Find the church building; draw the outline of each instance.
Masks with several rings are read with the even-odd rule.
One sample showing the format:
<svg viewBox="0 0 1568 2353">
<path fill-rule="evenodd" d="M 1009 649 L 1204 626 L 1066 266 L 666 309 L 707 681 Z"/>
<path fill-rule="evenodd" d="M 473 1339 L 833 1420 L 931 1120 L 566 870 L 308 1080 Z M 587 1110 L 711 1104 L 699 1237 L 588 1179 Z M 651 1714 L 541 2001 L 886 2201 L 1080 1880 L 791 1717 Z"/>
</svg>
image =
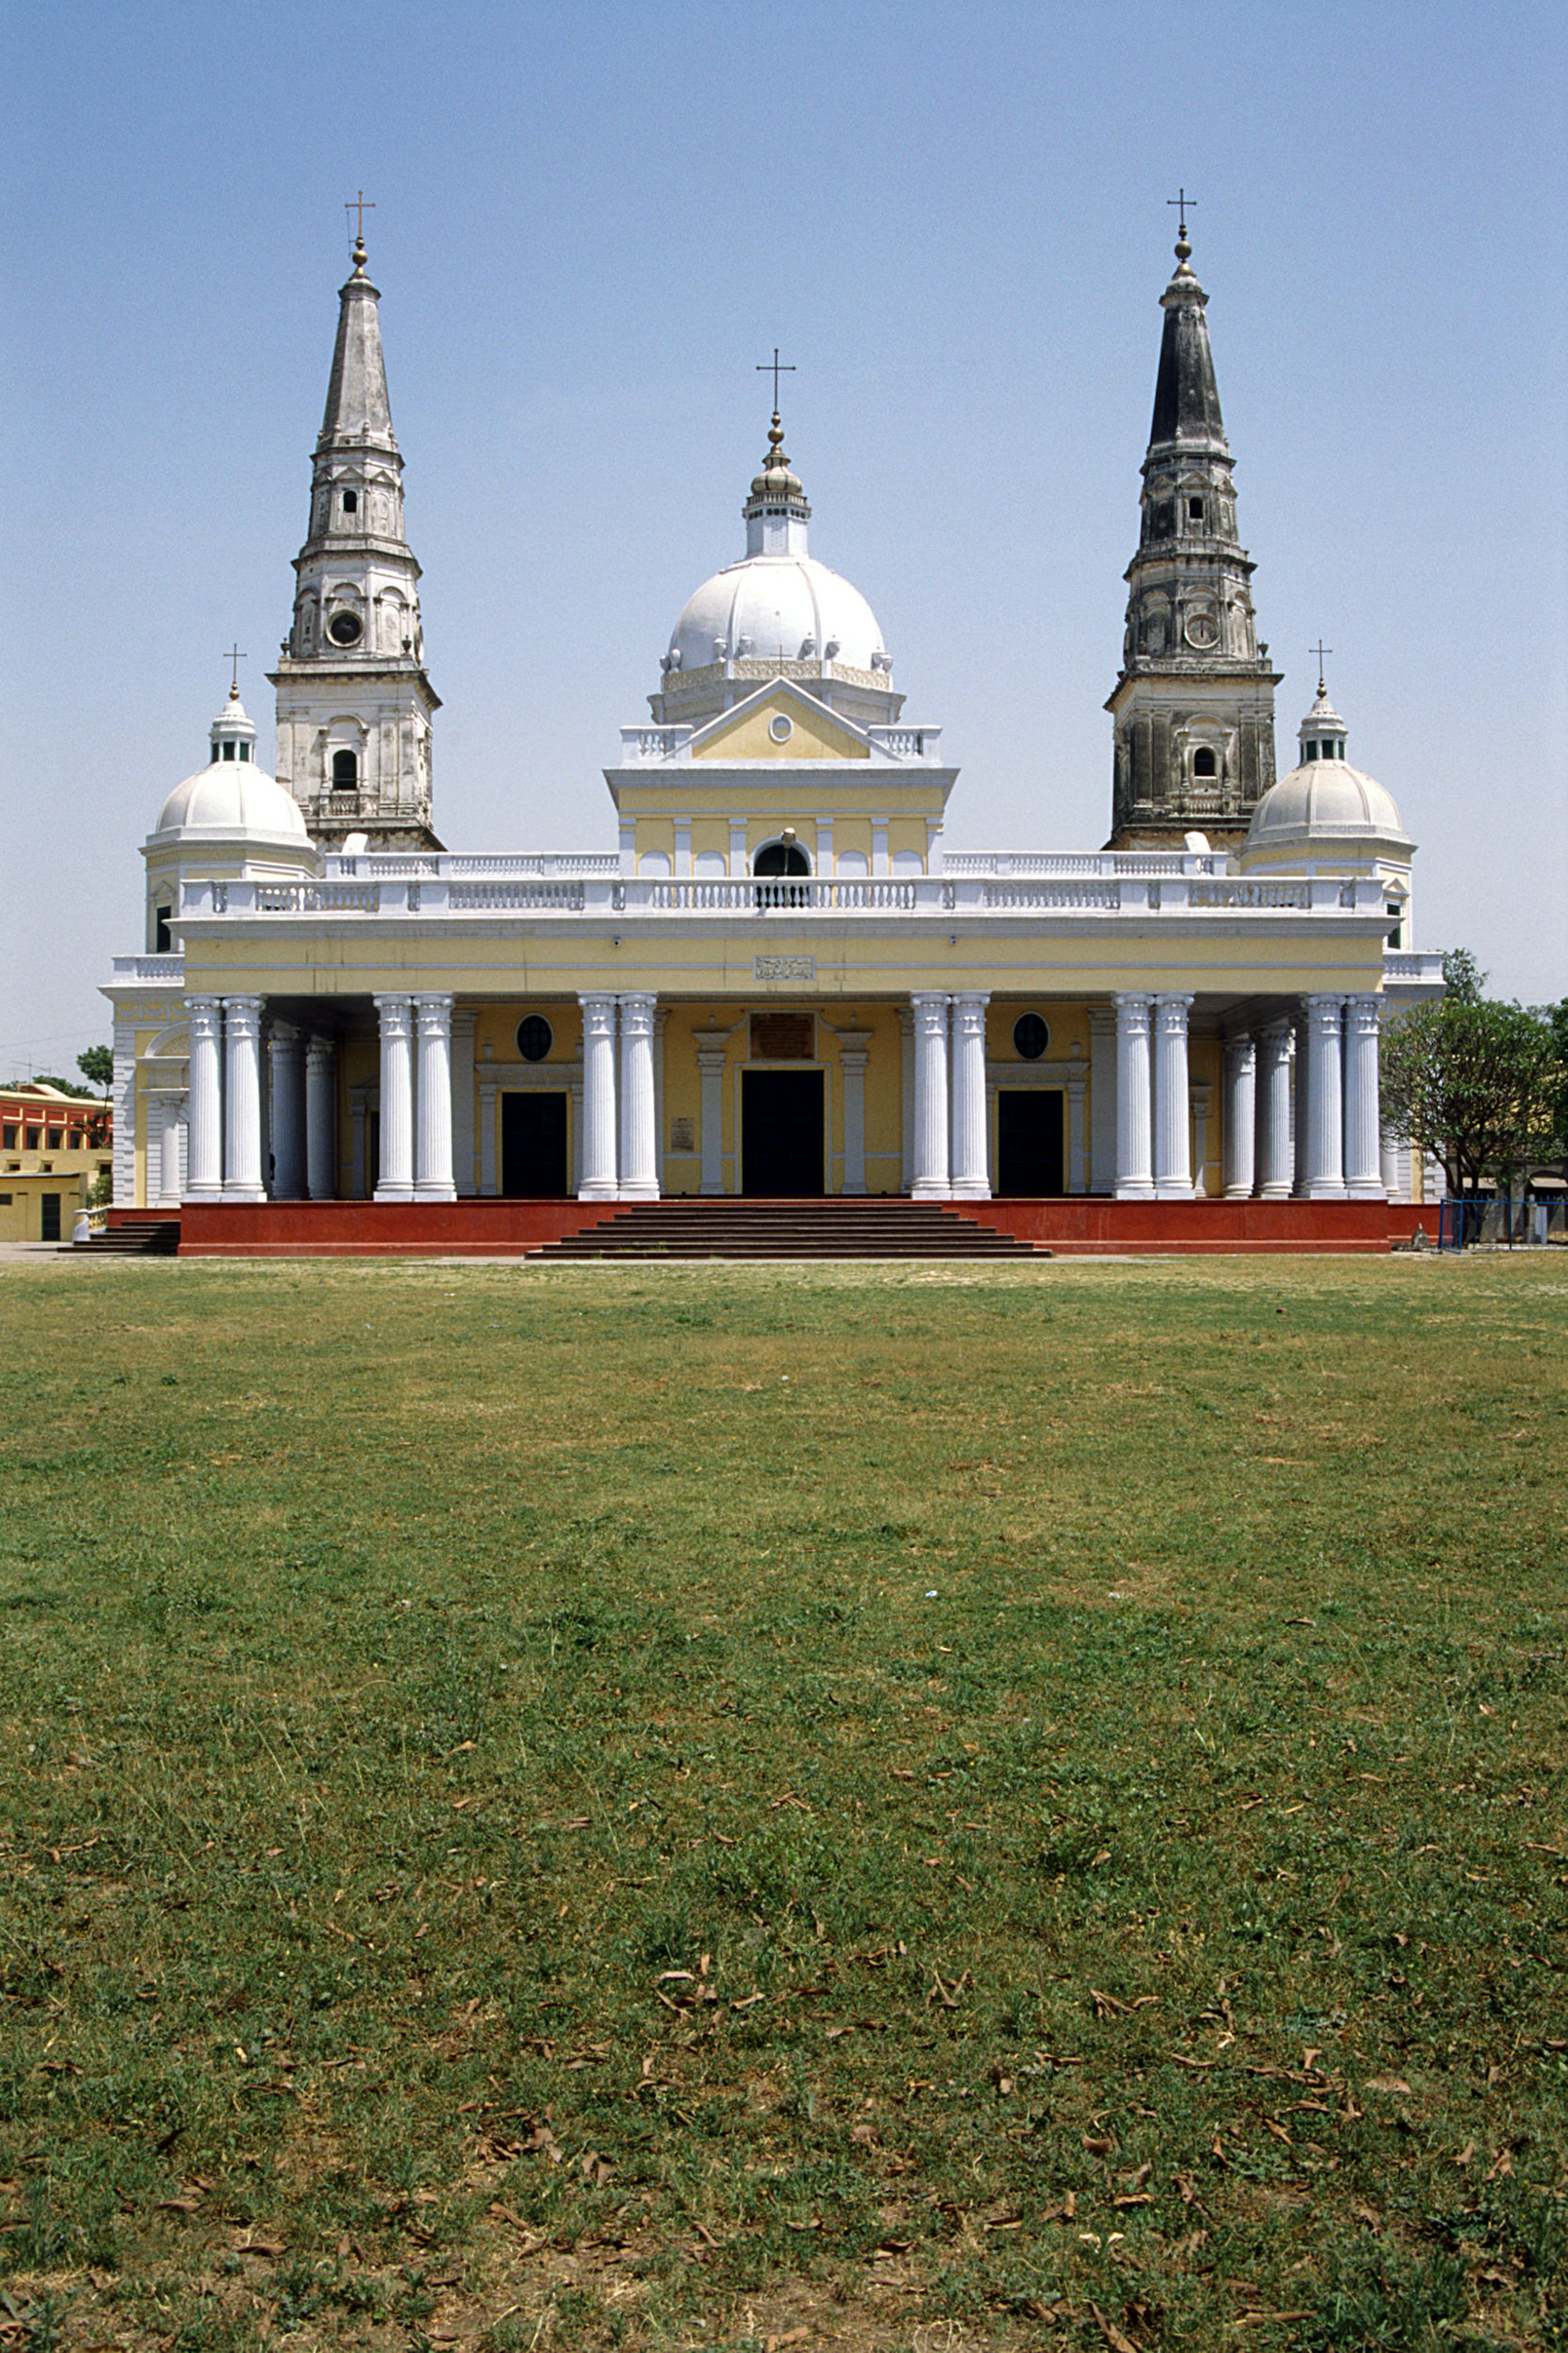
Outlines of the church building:
<svg viewBox="0 0 1568 2353">
<path fill-rule="evenodd" d="M 448 850 L 436 828 L 431 686 L 374 286 L 361 241 L 345 285 L 276 692 L 276 777 L 264 773 L 237 686 L 210 728 L 207 761 L 167 796 L 146 840 L 144 946 L 113 962 L 115 1218 L 178 1220 L 183 1252 L 521 1251 L 623 1229 L 662 1202 L 666 1234 L 732 1201 L 865 1205 L 927 1204 L 947 1222 L 1056 1250 L 1382 1248 L 1414 1223 L 1411 1159 L 1380 1139 L 1377 1039 L 1389 1009 L 1440 988 L 1440 958 L 1414 949 L 1411 843 L 1390 795 L 1346 760 L 1347 732 L 1320 680 L 1291 772 L 1276 781 L 1273 670 L 1258 636 L 1205 313 L 1184 224 L 1168 284 L 1112 726 L 1110 824 L 1104 849 L 945 853 L 944 818 L 958 780 L 938 726 L 910 716 L 871 605 L 808 550 L 812 512 L 776 409 L 742 509 L 744 549 L 687 597 L 659 660 L 647 719 L 621 727 L 602 849 Z"/>
</svg>

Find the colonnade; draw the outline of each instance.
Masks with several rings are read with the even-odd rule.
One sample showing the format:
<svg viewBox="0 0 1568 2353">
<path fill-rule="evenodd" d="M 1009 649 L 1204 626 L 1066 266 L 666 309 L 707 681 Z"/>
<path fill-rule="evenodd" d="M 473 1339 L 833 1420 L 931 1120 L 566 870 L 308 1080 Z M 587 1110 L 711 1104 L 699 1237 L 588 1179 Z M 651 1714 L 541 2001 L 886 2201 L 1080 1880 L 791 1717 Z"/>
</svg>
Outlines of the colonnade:
<svg viewBox="0 0 1568 2353">
<path fill-rule="evenodd" d="M 197 997 L 186 999 L 189 1025 L 188 1088 L 183 1105 L 189 1120 L 183 1194 L 191 1199 L 331 1198 L 337 1191 L 335 1040 L 265 1017 L 259 996 Z M 160 1145 L 160 1198 L 167 1203 L 181 1198 L 179 1132 L 166 1111 Z"/>
<path fill-rule="evenodd" d="M 1255 1029 L 1232 1031 L 1225 1041 L 1224 1197 L 1331 1199 L 1382 1198 L 1378 1057 L 1380 1001 L 1375 996 L 1314 993 L 1300 998 L 1298 1008 Z M 1192 997 L 1175 992 L 1125 993 L 1115 996 L 1117 1098 L 1115 1191 L 1121 1198 L 1187 1198 L 1195 1193 L 1189 1143 L 1188 1016 Z"/>
</svg>

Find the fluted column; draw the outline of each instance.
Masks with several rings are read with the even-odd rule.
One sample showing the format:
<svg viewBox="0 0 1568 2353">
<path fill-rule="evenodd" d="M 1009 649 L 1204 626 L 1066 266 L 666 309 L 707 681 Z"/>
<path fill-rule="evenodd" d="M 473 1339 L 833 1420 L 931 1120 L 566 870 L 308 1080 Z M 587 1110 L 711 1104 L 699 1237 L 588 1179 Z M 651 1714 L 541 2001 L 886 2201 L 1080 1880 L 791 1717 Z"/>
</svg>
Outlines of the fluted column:
<svg viewBox="0 0 1568 2353">
<path fill-rule="evenodd" d="M 616 1135 L 616 998 L 610 994 L 581 995 L 584 1027 L 584 1101 L 581 1198 L 612 1200 L 618 1197 Z"/>
<path fill-rule="evenodd" d="M 224 998 L 226 1055 L 224 1198 L 258 1202 L 266 1198 L 262 1172 L 260 1056 L 261 997 L 247 996 Z"/>
<path fill-rule="evenodd" d="M 477 1014 L 472 1007 L 455 1009 L 451 1023 L 451 1076 L 454 1181 L 459 1198 L 471 1198 L 475 1193 L 475 1102 L 476 1098 L 475 1046 Z"/>
<path fill-rule="evenodd" d="M 1256 1095 L 1255 1190 L 1259 1198 L 1285 1198 L 1290 1195 L 1294 1180 L 1291 1127 L 1291 1024 L 1282 1019 L 1265 1028 L 1258 1041 L 1258 1071 Z"/>
<path fill-rule="evenodd" d="M 1153 1197 L 1150 1035 L 1152 999 L 1148 995 L 1123 993 L 1114 996 L 1117 1022 L 1117 1103 L 1115 1191 L 1118 1198 L 1147 1198 Z"/>
<path fill-rule="evenodd" d="M 445 993 L 421 993 L 414 998 L 418 1037 L 417 1153 L 414 1193 L 420 1199 L 454 1199 L 451 1070 L 451 1023 L 454 997 Z"/>
<path fill-rule="evenodd" d="M 374 1191 L 376 1200 L 406 1201 L 413 1198 L 413 1066 L 412 1001 L 406 994 L 375 997 L 380 1023 L 379 1180 Z"/>
<path fill-rule="evenodd" d="M 911 992 L 915 1047 L 913 1198 L 948 1198 L 950 1195 L 948 1075 L 948 1000 L 945 992 Z"/>
<path fill-rule="evenodd" d="M 194 1201 L 216 1199 L 222 1189 L 222 1052 L 223 1018 L 221 1001 L 215 997 L 196 996 L 186 999 L 189 1020 L 190 1127 L 185 1196 Z"/>
<path fill-rule="evenodd" d="M 952 1059 L 951 1184 L 953 1198 L 990 1198 L 986 1125 L 985 1066 L 985 1009 L 989 1000 L 987 994 L 964 992 L 954 997 L 952 1014 Z"/>
<path fill-rule="evenodd" d="M 907 1196 L 912 1192 L 915 1164 L 915 1117 L 916 1090 L 915 1016 L 911 1006 L 904 1005 L 898 1008 L 900 1035 L 901 1192 Z"/>
<path fill-rule="evenodd" d="M 315 1199 L 337 1198 L 336 1055 L 333 1039 L 317 1034 L 309 1039 L 305 1060 L 306 1181 L 309 1198 Z"/>
<path fill-rule="evenodd" d="M 1154 997 L 1153 1103 L 1153 1178 L 1156 1198 L 1193 1198 L 1188 1073 L 1188 1010 L 1193 1000 L 1189 995 L 1163 992 Z"/>
<path fill-rule="evenodd" d="M 867 1035 L 853 1032 L 840 1035 L 840 1054 L 843 1081 L 844 1153 L 842 1190 L 845 1195 L 863 1196 L 866 1191 L 865 1082 L 870 1042 Z"/>
<path fill-rule="evenodd" d="M 1352 1198 L 1368 1198 L 1386 1197 L 1382 1167 L 1379 1076 L 1380 1002 L 1376 996 L 1353 996 L 1347 999 L 1344 1016 L 1344 1110 L 1343 1171 L 1347 1193 Z"/>
<path fill-rule="evenodd" d="M 1255 1039 L 1247 1032 L 1228 1037 L 1225 1048 L 1225 1098 L 1223 1158 L 1225 1198 L 1249 1198 L 1257 1181 L 1258 1079 L 1258 1051 Z"/>
<path fill-rule="evenodd" d="M 659 1190 L 657 1169 L 656 1092 L 653 1053 L 656 999 L 651 992 L 623 993 L 619 1000 L 621 1039 L 621 1198 L 630 1199 L 658 1198 Z"/>
<path fill-rule="evenodd" d="M 273 1023 L 269 1040 L 272 1176 L 273 1197 L 290 1199 L 302 1198 L 305 1192 L 305 1041 L 301 1033 L 289 1023 Z"/>
<path fill-rule="evenodd" d="M 702 1197 L 718 1197 L 723 1194 L 722 1133 L 722 1082 L 726 1060 L 728 1032 L 714 1031 L 706 1039 L 700 1033 L 697 1045 L 697 1058 L 700 1072 L 701 1172 L 700 1188 Z"/>
<path fill-rule="evenodd" d="M 1307 1189 L 1307 1157 L 1310 1124 L 1308 1100 L 1310 1060 L 1310 1024 L 1303 1006 L 1297 1010 L 1292 1022 L 1294 1047 L 1293 1079 L 1290 1102 L 1293 1123 L 1292 1185 L 1295 1196 L 1303 1197 Z"/>
<path fill-rule="evenodd" d="M 1314 993 L 1304 999 L 1308 1038 L 1305 1152 L 1302 1163 L 1302 1191 L 1310 1200 L 1344 1198 L 1343 1147 L 1342 997 Z"/>
<path fill-rule="evenodd" d="M 159 1208 L 179 1207 L 181 1199 L 181 1141 L 186 1098 L 179 1093 L 153 1099 L 161 1103 L 157 1191 L 149 1182 L 148 1194 Z"/>
<path fill-rule="evenodd" d="M 1117 1179 L 1117 1016 L 1113 1005 L 1089 1008 L 1089 1191 L 1096 1196 L 1113 1193 Z"/>
</svg>

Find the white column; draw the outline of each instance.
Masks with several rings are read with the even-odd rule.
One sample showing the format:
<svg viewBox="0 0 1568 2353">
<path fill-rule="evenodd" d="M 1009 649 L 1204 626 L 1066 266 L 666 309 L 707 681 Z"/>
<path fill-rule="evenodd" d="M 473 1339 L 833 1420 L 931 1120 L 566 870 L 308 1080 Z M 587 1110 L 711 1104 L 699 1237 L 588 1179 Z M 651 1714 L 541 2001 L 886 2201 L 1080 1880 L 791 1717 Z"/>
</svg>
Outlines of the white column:
<svg viewBox="0 0 1568 2353">
<path fill-rule="evenodd" d="M 1343 1198 L 1345 1190 L 1343 1168 L 1343 1083 L 1342 1046 L 1344 999 L 1334 994 L 1313 994 L 1304 999 L 1308 1035 L 1305 1151 L 1302 1165 L 1303 1192 L 1308 1199 Z"/>
<path fill-rule="evenodd" d="M 699 1033 L 697 1047 L 700 1092 L 700 1144 L 701 1158 L 700 1194 L 710 1198 L 723 1194 L 722 1151 L 722 1084 L 729 1033 L 714 1032 L 710 1039 Z"/>
<path fill-rule="evenodd" d="M 662 1195 L 667 1145 L 667 1131 L 665 1114 L 665 1036 L 668 1019 L 668 1008 L 659 1007 L 653 1012 L 652 1064 L 655 1108 L 654 1118 L 655 1154 L 654 1169 L 658 1192 Z"/>
<path fill-rule="evenodd" d="M 1115 1191 L 1117 1198 L 1147 1198 L 1153 1197 L 1150 1038 L 1152 997 L 1142 994 L 1119 993 L 1113 997 L 1117 1021 L 1117 1100 Z"/>
<path fill-rule="evenodd" d="M 337 1198 L 336 1053 L 333 1039 L 317 1034 L 310 1037 L 305 1060 L 306 1181 L 309 1198 L 318 1199 Z"/>
<path fill-rule="evenodd" d="M 351 1148 L 351 1198 L 362 1200 L 367 1197 L 368 1180 L 367 1128 L 368 1114 L 367 1088 L 361 1083 L 351 1090 L 352 1144 Z"/>
<path fill-rule="evenodd" d="M 421 993 L 414 998 L 418 1032 L 417 1155 L 414 1191 L 420 1199 L 454 1199 L 451 1070 L 451 1021 L 454 998 L 445 993 Z"/>
<path fill-rule="evenodd" d="M 659 1191 L 657 1169 L 656 1095 L 653 1056 L 656 997 L 648 992 L 627 992 L 619 997 L 621 1043 L 620 1133 L 621 1136 L 620 1194 L 626 1199 L 658 1198 Z"/>
<path fill-rule="evenodd" d="M 1251 1197 L 1257 1178 L 1258 1057 L 1256 1042 L 1249 1032 L 1229 1036 L 1225 1044 L 1225 1102 L 1223 1149 L 1225 1198 L 1246 1198 Z"/>
<path fill-rule="evenodd" d="M 187 1159 L 187 1196 L 194 1200 L 216 1199 L 222 1190 L 222 1008 L 220 1000 L 212 997 L 192 997 L 186 1000 L 189 1020 L 190 1134 Z"/>
<path fill-rule="evenodd" d="M 1256 1098 L 1255 1188 L 1258 1198 L 1282 1198 L 1289 1197 L 1293 1187 L 1291 1023 L 1279 1019 L 1264 1029 L 1258 1041 L 1258 1071 Z"/>
<path fill-rule="evenodd" d="M 305 1041 L 301 1032 L 288 1023 L 275 1021 L 269 1039 L 272 1181 L 273 1198 L 293 1199 L 302 1198 L 306 1190 L 305 1082 Z"/>
<path fill-rule="evenodd" d="M 1299 1008 L 1292 1021 L 1294 1057 L 1290 1107 L 1293 1124 L 1292 1185 L 1295 1196 L 1304 1196 L 1307 1185 L 1307 1143 L 1310 1128 L 1308 1107 L 1308 1079 L 1310 1064 L 1310 1029 L 1305 1010 Z"/>
<path fill-rule="evenodd" d="M 1163 991 L 1154 997 L 1153 1085 L 1153 1180 L 1156 1198 L 1192 1198 L 1194 1191 L 1191 1160 L 1188 1064 L 1188 1010 L 1193 1000 L 1190 996 Z"/>
<path fill-rule="evenodd" d="M 1344 1102 L 1343 1170 L 1347 1194 L 1359 1198 L 1384 1198 L 1386 1189 L 1382 1172 L 1379 1092 L 1379 1047 L 1380 1005 L 1377 997 L 1361 995 L 1347 999 L 1344 1017 Z"/>
<path fill-rule="evenodd" d="M 471 1198 L 475 1192 L 475 1037 L 478 1016 L 472 1008 L 455 1009 L 451 1024 L 451 1075 L 454 1180 L 458 1198 Z"/>
<path fill-rule="evenodd" d="M 266 1198 L 262 1178 L 261 1151 L 260 1044 L 261 997 L 247 996 L 224 999 L 226 1051 L 224 1198 L 259 1202 Z"/>
<path fill-rule="evenodd" d="M 952 1014 L 952 1057 L 951 1182 L 953 1198 L 990 1198 L 986 1125 L 985 1066 L 985 1008 L 989 1001 L 987 994 L 964 992 L 954 997 Z"/>
<path fill-rule="evenodd" d="M 1205 1198 L 1208 1155 L 1208 1125 L 1212 1106 L 1212 1087 L 1208 1082 L 1192 1082 L 1189 1092 L 1193 1144 L 1193 1194 L 1195 1198 Z"/>
<path fill-rule="evenodd" d="M 1068 1070 L 1067 1088 L 1068 1137 L 1067 1190 L 1069 1195 L 1083 1195 L 1087 1189 L 1085 1164 L 1085 1096 L 1089 1072 L 1075 1046 Z"/>
<path fill-rule="evenodd" d="M 181 1145 L 185 1100 L 184 1095 L 167 1095 L 161 1098 L 162 1117 L 159 1139 L 158 1183 L 155 1195 L 151 1183 L 148 1187 L 149 1195 L 160 1208 L 178 1207 L 181 1199 Z"/>
<path fill-rule="evenodd" d="M 1090 1043 L 1089 1073 L 1089 1191 L 1094 1195 L 1110 1195 L 1115 1190 L 1117 1179 L 1117 1017 L 1113 1007 L 1090 1008 L 1089 1015 Z"/>
<path fill-rule="evenodd" d="M 948 998 L 944 992 L 922 991 L 910 993 L 914 1021 L 915 1063 L 914 1168 L 911 1190 L 914 1198 L 939 1199 L 950 1198 L 948 1074 Z"/>
<path fill-rule="evenodd" d="M 379 1179 L 374 1193 L 377 1200 L 405 1201 L 413 1198 L 413 1053 L 411 998 L 405 994 L 374 997 L 380 1021 Z"/>
<path fill-rule="evenodd" d="M 915 1134 L 915 1026 L 912 1008 L 907 1005 L 898 1008 L 900 1038 L 901 1172 L 900 1191 L 907 1196 L 911 1192 L 914 1176 Z"/>
<path fill-rule="evenodd" d="M 840 1055 L 843 1082 L 844 1152 L 842 1190 L 845 1195 L 863 1196 L 866 1192 L 865 1080 L 869 1050 L 869 1036 L 851 1031 L 840 1036 Z"/>
<path fill-rule="evenodd" d="M 612 994 L 581 995 L 584 1026 L 584 1103 L 582 1171 L 578 1193 L 580 1198 L 612 1200 L 617 1198 L 616 1032 L 617 1002 Z"/>
</svg>

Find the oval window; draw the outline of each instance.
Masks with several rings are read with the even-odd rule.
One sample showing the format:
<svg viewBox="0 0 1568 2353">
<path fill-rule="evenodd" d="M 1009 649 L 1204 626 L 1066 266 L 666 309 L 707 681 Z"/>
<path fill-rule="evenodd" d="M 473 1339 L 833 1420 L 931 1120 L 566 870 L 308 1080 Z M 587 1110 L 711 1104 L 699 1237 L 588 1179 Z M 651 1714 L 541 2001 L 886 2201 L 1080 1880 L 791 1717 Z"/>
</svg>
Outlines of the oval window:
<svg viewBox="0 0 1568 2353">
<path fill-rule="evenodd" d="M 516 1036 L 517 1049 L 522 1060 L 531 1063 L 537 1063 L 547 1058 L 552 1043 L 552 1025 L 542 1016 L 531 1015 L 523 1018 L 518 1026 Z"/>
<path fill-rule="evenodd" d="M 770 736 L 774 743 L 782 744 L 789 741 L 794 732 L 793 722 L 786 714 L 777 713 L 771 720 L 769 729 Z"/>
<path fill-rule="evenodd" d="M 1022 1059 L 1033 1060 L 1042 1057 L 1050 1040 L 1047 1023 L 1037 1012 L 1028 1012 L 1020 1017 L 1015 1025 L 1013 1038 L 1016 1050 Z"/>
<path fill-rule="evenodd" d="M 362 625 L 358 616 L 347 610 L 335 613 L 329 622 L 329 634 L 332 641 L 340 647 L 349 647 L 358 643 L 362 634 Z"/>
</svg>

